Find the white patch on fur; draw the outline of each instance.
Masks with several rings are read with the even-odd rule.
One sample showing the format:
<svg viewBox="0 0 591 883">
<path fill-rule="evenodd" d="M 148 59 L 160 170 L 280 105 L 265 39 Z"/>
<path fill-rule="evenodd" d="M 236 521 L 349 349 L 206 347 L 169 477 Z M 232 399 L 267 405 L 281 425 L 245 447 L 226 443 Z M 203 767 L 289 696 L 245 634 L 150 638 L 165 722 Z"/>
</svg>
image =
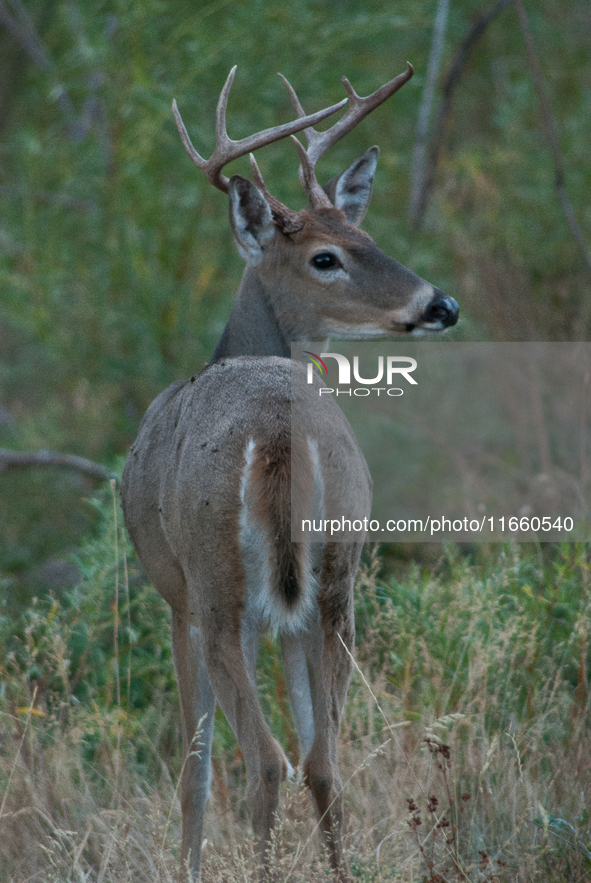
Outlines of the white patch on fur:
<svg viewBox="0 0 591 883">
<path fill-rule="evenodd" d="M 390 311 L 383 315 L 382 323 L 378 325 L 374 322 L 351 324 L 330 318 L 326 319 L 322 327 L 322 334 L 345 340 L 362 340 L 391 338 L 399 335 L 408 336 L 405 326 L 410 325 L 415 326 L 410 334 L 417 337 L 426 336 L 432 333 L 439 333 L 445 329 L 442 321 L 438 320 L 433 322 L 419 321 L 420 317 L 432 302 L 434 295 L 434 287 L 429 283 L 425 282 L 416 289 L 407 305 Z M 392 327 L 395 325 L 400 326 L 399 329 Z"/>
<path fill-rule="evenodd" d="M 320 284 L 329 285 L 338 280 L 348 280 L 350 277 L 348 272 L 345 268 L 347 263 L 347 256 L 345 252 L 333 243 L 327 245 L 323 243 L 309 250 L 310 258 L 307 264 L 308 271 Z M 338 261 L 340 265 L 329 269 L 320 270 L 311 263 L 311 259 L 318 253 L 328 253 L 334 255 Z"/>
<path fill-rule="evenodd" d="M 260 219 L 253 232 L 253 222 L 243 207 L 240 194 L 236 186 L 230 185 L 229 188 L 231 220 L 235 243 L 241 256 L 249 266 L 259 266 L 262 260 L 264 246 L 276 235 L 271 210 L 264 196 L 254 185 L 249 183 L 248 190 L 249 195 L 248 200 L 252 205 L 257 203 L 260 210 Z M 243 194 L 245 201 L 247 196 Z"/>
<path fill-rule="evenodd" d="M 330 318 L 322 325 L 322 333 L 330 337 L 336 337 L 343 340 L 354 340 L 383 339 L 390 336 L 392 333 L 379 326 L 372 323 L 366 323 L 353 325 Z"/>
<path fill-rule="evenodd" d="M 308 437 L 307 442 L 312 464 L 313 490 L 311 505 L 311 512 L 310 517 L 315 520 L 324 519 L 325 515 L 325 503 L 324 480 L 321 467 L 319 449 L 318 444 L 316 440 Z"/>
<path fill-rule="evenodd" d="M 273 573 L 276 563 L 273 559 L 273 547 L 268 526 L 255 517 L 252 510 L 252 495 L 257 491 L 252 485 L 251 471 L 256 447 L 255 439 L 250 439 L 244 452 L 245 462 L 241 477 L 240 496 L 239 539 L 245 576 L 246 600 L 245 618 L 256 624 L 259 630 L 295 634 L 306 629 L 315 607 L 317 585 L 312 568 L 316 562 L 312 560 L 315 556 L 306 548 L 303 584 L 300 588 L 300 601 L 291 609 L 284 605 L 271 590 Z M 314 455 L 312 455 L 314 469 Z M 318 453 L 316 445 L 316 458 Z"/>
<path fill-rule="evenodd" d="M 429 282 L 423 281 L 421 285 L 415 290 L 409 303 L 405 309 L 412 311 L 419 309 L 420 310 L 424 310 L 429 305 L 433 298 L 435 293 L 433 285 Z"/>
<path fill-rule="evenodd" d="M 316 440 L 308 436 L 307 441 L 312 467 L 312 495 L 309 518 L 317 522 L 325 519 L 325 488 L 320 459 L 318 444 Z M 306 574 L 310 584 L 310 592 L 316 597 L 324 549 L 324 531 L 315 540 L 306 545 Z"/>
<path fill-rule="evenodd" d="M 415 316 L 424 312 L 432 302 L 435 292 L 434 288 L 430 283 L 424 282 L 414 293 L 408 305 L 400 310 L 396 314 L 396 321 L 409 324 L 415 324 L 418 326 L 412 331 L 412 335 L 418 337 L 423 336 L 427 336 L 431 333 L 436 333 L 446 330 L 441 320 L 417 323 Z"/>
</svg>

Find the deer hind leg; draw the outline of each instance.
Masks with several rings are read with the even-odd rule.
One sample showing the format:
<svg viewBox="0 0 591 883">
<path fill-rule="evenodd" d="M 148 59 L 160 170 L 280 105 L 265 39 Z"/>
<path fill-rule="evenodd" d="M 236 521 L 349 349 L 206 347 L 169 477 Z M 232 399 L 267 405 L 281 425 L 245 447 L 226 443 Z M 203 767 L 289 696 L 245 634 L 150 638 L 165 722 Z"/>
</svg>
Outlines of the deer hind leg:
<svg viewBox="0 0 591 883">
<path fill-rule="evenodd" d="M 314 713 L 314 740 L 304 762 L 304 778 L 312 794 L 331 865 L 340 881 L 350 881 L 347 862 L 343 855 L 342 842 L 343 820 L 343 807 L 342 788 L 337 759 L 337 739 L 350 673 L 350 661 L 336 633 L 329 634 L 325 632 L 321 667 L 316 670 L 310 667 L 310 682 Z"/>
<path fill-rule="evenodd" d="M 345 566 L 335 570 L 342 573 L 336 585 L 332 579 L 322 587 L 319 600 L 321 615 L 316 623 L 310 625 L 307 631 L 295 638 L 285 636 L 282 640 L 288 689 L 302 750 L 304 779 L 311 792 L 331 865 L 340 881 L 351 880 L 342 848 L 343 804 L 337 758 L 337 738 L 351 671 L 351 659 L 347 651 L 352 652 L 354 641 L 354 626 L 352 610 L 352 576 L 357 570 Z M 346 566 L 349 550 L 343 548 L 342 553 Z"/>
<path fill-rule="evenodd" d="M 280 783 L 286 778 L 289 766 L 283 750 L 271 734 L 263 715 L 254 678 L 254 655 L 252 634 L 245 641 L 240 628 L 212 627 L 210 622 L 207 635 L 204 630 L 204 652 L 212 686 L 219 704 L 236 736 L 245 763 L 247 778 L 247 801 L 260 859 L 263 865 L 267 863 L 268 851 L 279 802 Z"/>
<path fill-rule="evenodd" d="M 303 762 L 310 750 L 314 740 L 314 720 L 308 670 L 308 661 L 301 635 L 283 634 L 281 638 L 281 648 L 284 673 L 289 700 L 300 747 L 300 774 Z"/>
<path fill-rule="evenodd" d="M 211 754 L 216 700 L 209 678 L 201 646 L 199 630 L 177 614 L 173 612 L 172 627 L 172 642 L 175 667 L 182 708 L 184 760 L 181 783 L 182 835 L 182 858 L 180 879 L 185 882 L 187 862 L 194 881 L 200 880 L 200 858 L 203 835 L 204 814 L 210 794 L 211 776 Z"/>
<path fill-rule="evenodd" d="M 298 639 L 284 638 L 282 642 L 286 680 L 295 723 L 302 752 L 304 780 L 311 793 L 331 866 L 341 881 L 350 880 L 342 848 L 343 806 L 336 748 L 340 720 L 348 683 L 350 668 L 349 660 L 337 634 L 327 634 L 319 622 L 310 627 L 307 633 Z"/>
</svg>

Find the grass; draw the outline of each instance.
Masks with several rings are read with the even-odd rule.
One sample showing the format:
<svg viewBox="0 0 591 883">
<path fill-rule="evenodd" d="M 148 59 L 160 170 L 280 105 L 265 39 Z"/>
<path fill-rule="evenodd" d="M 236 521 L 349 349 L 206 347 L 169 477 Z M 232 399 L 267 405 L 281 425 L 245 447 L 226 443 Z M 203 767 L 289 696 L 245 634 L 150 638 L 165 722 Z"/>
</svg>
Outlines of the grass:
<svg viewBox="0 0 591 883">
<path fill-rule="evenodd" d="M 477 561 L 450 547 L 428 568 L 412 565 L 399 578 L 381 578 L 378 550 L 368 553 L 358 580 L 356 599 L 358 635 L 356 661 L 340 742 L 340 763 L 348 816 L 346 846 L 355 880 L 435 883 L 475 881 L 583 881 L 591 874 L 591 741 L 587 679 L 591 573 L 589 548 L 569 546 L 542 549 L 508 546 L 483 549 Z M 37 601 L 16 620 L 1 620 L 0 695 L 0 883 L 87 881 L 101 883 L 177 880 L 180 831 L 177 785 L 182 761 L 179 716 L 164 603 L 143 581 L 116 522 L 112 499 L 97 505 L 103 526 L 99 537 L 86 543 L 77 557 L 81 583 L 67 595 Z M 214 744 L 213 791 L 207 815 L 203 880 L 256 880 L 253 846 L 244 801 L 244 768 L 232 734 L 221 715 Z M 276 880 L 317 881 L 331 878 L 318 843 L 309 796 L 296 781 L 285 783 L 274 858 Z M 264 642 L 259 667 L 260 689 L 269 720 L 294 760 L 294 730 L 285 701 L 280 659 L 271 640 Z"/>
</svg>

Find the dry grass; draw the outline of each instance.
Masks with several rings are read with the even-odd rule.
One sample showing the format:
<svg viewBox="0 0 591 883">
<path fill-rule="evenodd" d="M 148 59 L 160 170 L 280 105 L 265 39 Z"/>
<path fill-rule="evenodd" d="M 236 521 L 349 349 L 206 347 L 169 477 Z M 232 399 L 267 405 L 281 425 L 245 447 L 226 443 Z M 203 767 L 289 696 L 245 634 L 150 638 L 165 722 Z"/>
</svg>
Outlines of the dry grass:
<svg viewBox="0 0 591 883">
<path fill-rule="evenodd" d="M 557 644 L 573 651 L 544 656 L 543 624 L 528 607 L 532 590 L 511 556 L 499 562 L 486 578 L 476 578 L 475 570 L 459 564 L 450 576 L 432 577 L 418 585 L 416 575 L 385 593 L 371 563 L 359 583 L 360 646 L 342 731 L 340 758 L 348 818 L 346 846 L 356 880 L 440 883 L 467 881 L 582 881 L 590 877 L 591 740 L 586 687 L 586 638 L 590 621 L 586 582 L 590 571 L 585 557 L 571 561 L 570 577 L 582 586 L 570 624 Z M 176 791 L 179 769 L 178 742 L 162 739 L 162 718 L 176 715 L 176 696 L 165 694 L 157 717 L 91 701 L 80 703 L 43 699 L 32 692 L 29 705 L 17 707 L 4 699 L 0 721 L 0 883 L 92 881 L 98 883 L 169 883 L 177 879 L 180 816 Z M 257 880 L 244 797 L 244 779 L 240 757 L 223 731 L 215 746 L 213 795 L 207 815 L 204 881 Z M 310 801 L 303 788 L 294 781 L 285 783 L 273 861 L 275 880 L 300 883 L 331 879 L 318 842 Z M 270 700 L 282 688 L 280 667 L 263 660 L 260 677 Z M 520 572 L 526 600 L 507 613 L 503 605 L 518 594 Z M 573 684 L 573 656 L 580 652 L 582 666 Z M 552 590 L 544 589 L 545 600 L 539 610 L 547 610 Z M 420 591 L 420 610 L 412 612 L 416 591 Z M 288 744 L 292 724 L 285 720 L 284 737 Z"/>
</svg>

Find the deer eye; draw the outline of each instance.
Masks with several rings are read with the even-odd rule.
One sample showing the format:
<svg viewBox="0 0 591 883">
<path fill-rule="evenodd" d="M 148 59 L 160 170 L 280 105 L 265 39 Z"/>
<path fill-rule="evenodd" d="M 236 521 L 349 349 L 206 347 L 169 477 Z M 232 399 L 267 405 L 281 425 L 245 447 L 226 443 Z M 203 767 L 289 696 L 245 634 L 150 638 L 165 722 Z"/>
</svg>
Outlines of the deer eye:
<svg viewBox="0 0 591 883">
<path fill-rule="evenodd" d="M 316 269 L 325 270 L 341 267 L 341 263 L 335 255 L 329 252 L 322 252 L 315 255 L 311 258 L 311 263 Z"/>
</svg>

